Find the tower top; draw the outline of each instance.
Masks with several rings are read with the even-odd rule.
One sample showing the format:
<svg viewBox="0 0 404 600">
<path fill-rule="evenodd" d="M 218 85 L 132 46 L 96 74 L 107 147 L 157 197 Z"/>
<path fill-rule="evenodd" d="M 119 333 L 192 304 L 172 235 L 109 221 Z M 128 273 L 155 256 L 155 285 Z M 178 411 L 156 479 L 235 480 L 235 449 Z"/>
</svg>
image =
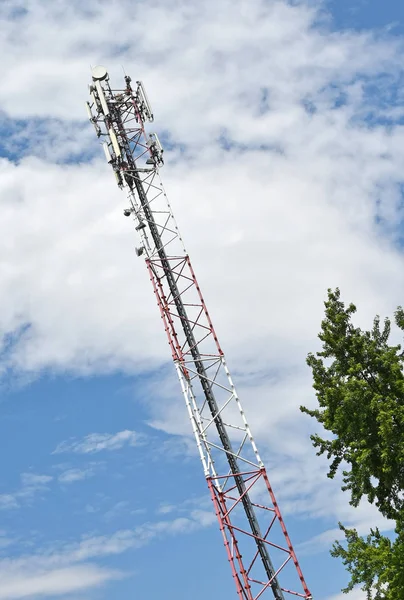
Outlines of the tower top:
<svg viewBox="0 0 404 600">
<path fill-rule="evenodd" d="M 107 78 L 108 74 L 107 70 L 104 66 L 100 65 L 93 67 L 91 72 L 93 80 L 103 80 Z"/>
</svg>

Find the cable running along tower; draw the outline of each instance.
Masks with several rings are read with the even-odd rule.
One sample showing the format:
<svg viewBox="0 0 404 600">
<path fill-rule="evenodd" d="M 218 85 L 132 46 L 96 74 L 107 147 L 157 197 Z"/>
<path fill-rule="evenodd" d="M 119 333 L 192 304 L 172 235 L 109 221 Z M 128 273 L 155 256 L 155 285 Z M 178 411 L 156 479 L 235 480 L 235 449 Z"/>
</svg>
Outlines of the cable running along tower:
<svg viewBox="0 0 404 600">
<path fill-rule="evenodd" d="M 112 167 L 118 186 L 126 191 L 129 203 L 123 214 L 133 218 L 141 242 L 135 253 L 144 257 L 166 333 L 208 486 L 229 561 L 239 600 L 258 600 L 261 596 L 281 600 L 297 597 L 312 599 L 299 564 L 225 359 L 159 175 L 160 168 L 163 164 L 163 150 L 156 133 L 146 134 L 143 123 L 153 121 L 153 113 L 142 82 L 138 81 L 134 87 L 129 76 L 125 76 L 123 88 L 111 88 L 107 71 L 103 66 L 93 68 L 90 88 L 90 101 L 86 103 L 89 118 L 101 140 L 107 161 Z"/>
</svg>

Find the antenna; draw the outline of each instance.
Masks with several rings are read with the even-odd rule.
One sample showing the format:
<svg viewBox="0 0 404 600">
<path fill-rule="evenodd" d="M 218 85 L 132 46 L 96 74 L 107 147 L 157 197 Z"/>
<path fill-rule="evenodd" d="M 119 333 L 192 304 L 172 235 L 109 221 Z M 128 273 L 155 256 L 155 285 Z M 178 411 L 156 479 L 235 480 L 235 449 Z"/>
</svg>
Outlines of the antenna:
<svg viewBox="0 0 404 600">
<path fill-rule="evenodd" d="M 153 122 L 154 118 L 152 109 L 149 101 L 142 81 L 137 81 L 137 95 L 139 99 L 139 108 L 141 109 L 141 113 L 146 117 L 149 122 Z"/>
</svg>

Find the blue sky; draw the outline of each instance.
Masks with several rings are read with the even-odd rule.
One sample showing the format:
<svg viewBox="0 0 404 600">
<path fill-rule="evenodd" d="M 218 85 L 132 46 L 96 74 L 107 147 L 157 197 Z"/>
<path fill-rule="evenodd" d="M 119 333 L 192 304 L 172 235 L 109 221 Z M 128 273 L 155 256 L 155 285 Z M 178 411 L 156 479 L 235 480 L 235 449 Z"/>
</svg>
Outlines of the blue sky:
<svg viewBox="0 0 404 600">
<path fill-rule="evenodd" d="M 0 495 L 0 598 L 90 600 L 175 597 L 200 599 L 212 594 L 237 597 L 196 452 L 145 266 L 132 251 L 138 240 L 122 213 L 125 203 L 102 156 L 84 110 L 91 64 L 105 63 L 115 81 L 122 78 L 121 63 L 133 78 L 145 81 L 156 117 L 155 129 L 169 139 L 163 178 L 263 456 L 314 600 L 337 600 L 347 578 L 341 565 L 328 554 L 339 520 L 366 533 L 373 524 L 388 532 L 392 528 L 366 503 L 354 511 L 339 489 L 340 482 L 326 479 L 326 463 L 316 457 L 308 439 L 313 426 L 299 412 L 298 405 L 314 403 L 304 356 L 315 348 L 326 288 L 339 285 L 346 300 L 358 304 L 358 324 L 367 327 L 375 313 L 390 314 L 402 300 L 404 264 L 400 243 L 402 216 L 403 112 L 402 105 L 404 10 L 397 2 L 366 1 L 290 2 L 208 1 L 200 6 L 180 0 L 137 2 L 118 0 L 113 6 L 94 0 L 86 4 L 29 0 L 25 14 L 16 14 L 17 4 L 11 0 L 0 7 L 0 50 L 7 58 L 0 97 L 2 141 L 0 148 L 0 203 L 3 217 L 0 234 L 1 358 L 0 436 L 3 456 Z M 262 89 L 267 89 L 267 111 L 262 111 Z M 358 590 L 346 598 L 365 600 Z"/>
<path fill-rule="evenodd" d="M 327 4 L 332 16 L 333 22 L 337 28 L 352 28 L 360 30 L 368 30 L 384 28 L 389 28 L 395 35 L 402 35 L 403 29 L 404 8 L 400 3 L 389 0 L 385 2 L 378 0 L 358 0 L 352 2 L 348 0 L 330 0 Z"/>
</svg>

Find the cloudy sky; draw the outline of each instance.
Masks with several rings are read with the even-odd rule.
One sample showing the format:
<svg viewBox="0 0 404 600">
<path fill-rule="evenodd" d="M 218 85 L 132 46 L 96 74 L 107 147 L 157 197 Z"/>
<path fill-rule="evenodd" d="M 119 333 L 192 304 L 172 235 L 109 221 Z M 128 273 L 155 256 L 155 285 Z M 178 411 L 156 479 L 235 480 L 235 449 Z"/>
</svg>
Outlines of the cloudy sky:
<svg viewBox="0 0 404 600">
<path fill-rule="evenodd" d="M 144 81 L 156 115 L 154 127 L 166 145 L 166 162 L 162 177 L 266 465 L 315 600 L 338 600 L 348 576 L 328 552 L 340 521 L 365 533 L 377 523 L 385 532 L 391 528 L 366 502 L 353 511 L 337 482 L 326 479 L 326 462 L 316 457 L 308 438 L 315 425 L 298 411 L 299 404 L 315 405 L 305 355 L 318 348 L 317 338 L 327 287 L 340 287 L 344 300 L 358 304 L 357 323 L 368 328 L 375 314 L 388 315 L 403 301 L 404 9 L 394 0 L 209 0 L 189 2 L 185 0 L 2 0 L 0 7 L 1 84 L 0 89 L 0 295 L 3 303 L 0 313 L 0 431 L 2 466 L 0 497 L 0 599 L 43 598 L 78 600 L 189 598 L 237 597 L 212 510 L 144 262 L 135 256 L 136 234 L 122 214 L 126 196 L 117 188 L 85 112 L 91 65 L 105 64 L 114 82 L 122 82 L 123 71 Z M 360 591 L 349 596 L 350 600 L 365 600 Z"/>
</svg>

